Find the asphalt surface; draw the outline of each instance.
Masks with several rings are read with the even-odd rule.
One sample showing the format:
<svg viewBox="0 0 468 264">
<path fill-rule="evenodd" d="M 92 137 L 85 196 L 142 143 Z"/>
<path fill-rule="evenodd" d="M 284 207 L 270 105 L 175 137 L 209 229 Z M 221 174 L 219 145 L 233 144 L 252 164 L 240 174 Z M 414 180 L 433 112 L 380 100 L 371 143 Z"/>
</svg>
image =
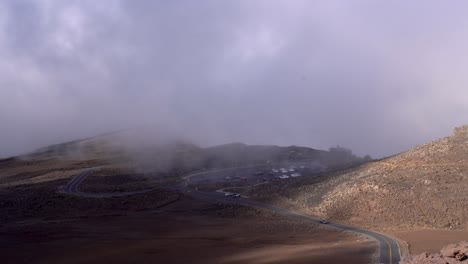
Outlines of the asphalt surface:
<svg viewBox="0 0 468 264">
<path fill-rule="evenodd" d="M 196 182 L 195 177 L 204 177 L 208 173 L 212 175 L 213 171 L 193 174 L 185 177 L 185 183 L 178 186 L 178 190 L 185 192 L 190 195 L 201 199 L 214 200 L 220 202 L 237 204 L 267 209 L 288 217 L 299 219 L 304 221 L 319 224 L 321 219 L 311 217 L 300 214 L 281 208 L 242 197 L 237 198 L 227 197 L 221 192 L 205 192 L 189 189 L 187 187 L 189 183 Z M 370 237 L 370 238 L 374 239 L 379 243 L 380 251 L 380 263 L 387 264 L 395 264 L 399 263 L 401 254 L 398 242 L 391 238 L 383 234 L 351 226 L 331 222 L 327 224 L 321 224 L 341 230 L 349 231 Z M 223 170 L 215 170 L 216 173 L 222 174 Z M 235 168 L 226 169 L 230 172 Z"/>
<path fill-rule="evenodd" d="M 91 175 L 95 168 L 90 168 L 92 169 L 88 169 L 81 173 L 73 177 L 71 181 L 65 186 L 63 187 L 62 191 L 65 193 L 72 194 L 80 192 L 78 190 L 79 186 L 87 176 Z"/>
<path fill-rule="evenodd" d="M 206 178 L 207 175 L 217 174 L 217 177 L 223 177 L 223 172 L 232 172 L 238 168 L 231 168 L 227 169 L 223 169 L 197 173 L 186 176 L 183 183 L 169 189 L 178 190 L 196 198 L 225 203 L 237 204 L 254 207 L 267 209 L 288 217 L 299 219 L 303 221 L 319 224 L 321 219 L 311 217 L 300 214 L 281 208 L 249 199 L 244 197 L 235 198 L 231 197 L 227 197 L 221 192 L 208 192 L 200 191 L 188 188 L 189 183 L 196 182 L 193 178 L 200 177 Z M 367 236 L 378 241 L 380 249 L 380 263 L 387 264 L 397 264 L 400 260 L 400 251 L 398 242 L 391 238 L 382 234 L 371 231 L 337 223 L 331 222 L 327 224 L 322 224 L 336 229 L 354 232 L 363 235 Z M 69 194 L 90 197 L 106 197 L 125 196 L 150 191 L 151 189 L 133 192 L 117 193 L 110 193 L 92 194 L 79 192 L 79 186 L 87 177 L 93 173 L 97 168 L 91 168 L 75 176 L 67 185 L 63 187 L 62 192 Z M 245 169 L 257 169 L 258 165 L 247 167 L 242 167 L 242 173 L 246 173 Z"/>
<path fill-rule="evenodd" d="M 62 188 L 61 192 L 72 195 L 86 197 L 102 198 L 113 197 L 119 197 L 132 195 L 136 194 L 145 193 L 155 189 L 148 189 L 136 191 L 122 192 L 100 193 L 86 193 L 79 191 L 79 185 L 89 176 L 96 170 L 100 168 L 90 168 L 79 174 L 73 177 L 71 181 L 66 185 Z"/>
<path fill-rule="evenodd" d="M 241 198 L 226 197 L 223 193 L 215 192 L 204 192 L 191 190 L 188 194 L 197 198 L 213 201 L 217 201 L 221 203 L 230 203 L 266 209 L 273 211 L 285 216 L 302 220 L 307 222 L 311 222 L 317 224 L 321 224 L 319 219 L 300 214 L 281 208 L 248 199 L 240 197 Z M 365 235 L 378 241 L 380 248 L 380 263 L 389 264 L 397 264 L 400 260 L 400 251 L 398 243 L 393 239 L 382 234 L 371 231 L 358 228 L 337 223 L 330 222 L 330 223 L 324 225 L 338 229 L 358 233 L 362 235 Z"/>
</svg>

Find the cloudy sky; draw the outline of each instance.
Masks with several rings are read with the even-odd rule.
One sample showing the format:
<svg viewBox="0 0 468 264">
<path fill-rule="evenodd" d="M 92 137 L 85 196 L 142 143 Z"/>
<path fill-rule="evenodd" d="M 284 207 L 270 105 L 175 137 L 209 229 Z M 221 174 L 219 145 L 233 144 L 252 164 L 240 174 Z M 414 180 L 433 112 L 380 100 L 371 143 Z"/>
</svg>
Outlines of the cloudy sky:
<svg viewBox="0 0 468 264">
<path fill-rule="evenodd" d="M 468 123 L 468 4 L 464 1 L 338 1 L 264 0 L 188 1 L 48 0 L 5 0 L 0 3 L 0 157 L 23 153 L 41 146 L 126 128 L 150 126 L 171 131 L 205 145 L 238 141 L 259 144 L 302 145 L 325 149 L 334 145 L 346 146 L 357 153 L 379 157 L 402 151 L 412 146 L 450 134 L 453 127 Z"/>
</svg>

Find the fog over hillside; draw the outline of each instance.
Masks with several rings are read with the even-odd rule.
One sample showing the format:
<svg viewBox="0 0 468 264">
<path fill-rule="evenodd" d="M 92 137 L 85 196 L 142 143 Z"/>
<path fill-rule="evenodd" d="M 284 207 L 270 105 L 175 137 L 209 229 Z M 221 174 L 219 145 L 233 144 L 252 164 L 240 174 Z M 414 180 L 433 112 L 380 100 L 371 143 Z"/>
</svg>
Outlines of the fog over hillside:
<svg viewBox="0 0 468 264">
<path fill-rule="evenodd" d="M 468 123 L 468 76 L 465 72 L 468 67 L 468 18 L 466 14 L 468 3 L 464 1 L 309 1 L 305 0 L 173 1 L 114 1 L 4 0 L 0 5 L 0 158 L 31 151 L 43 146 L 128 128 L 151 127 L 202 146 L 239 142 L 250 144 L 295 145 L 323 149 L 338 145 L 352 149 L 355 154 L 379 157 L 400 152 L 412 146 L 449 134 L 453 127 Z"/>
</svg>

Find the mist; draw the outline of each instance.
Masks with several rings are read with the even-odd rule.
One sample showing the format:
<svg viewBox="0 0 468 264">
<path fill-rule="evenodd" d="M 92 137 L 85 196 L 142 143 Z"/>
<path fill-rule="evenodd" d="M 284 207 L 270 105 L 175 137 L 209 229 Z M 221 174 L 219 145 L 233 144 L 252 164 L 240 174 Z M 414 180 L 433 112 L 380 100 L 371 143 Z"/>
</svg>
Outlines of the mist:
<svg viewBox="0 0 468 264">
<path fill-rule="evenodd" d="M 468 76 L 465 72 L 468 67 L 468 30 L 467 3 L 463 1 L 386 1 L 208 1 L 45 1 L 8 0 L 0 2 L 0 157 L 16 155 L 47 145 L 124 129 L 153 128 L 204 146 L 233 142 L 253 144 L 299 145 L 322 149 L 338 145 L 352 149 L 355 154 L 381 157 L 403 151 L 412 146 L 450 134 L 453 127 L 468 123 Z M 159 136 L 153 133 L 147 138 Z"/>
</svg>

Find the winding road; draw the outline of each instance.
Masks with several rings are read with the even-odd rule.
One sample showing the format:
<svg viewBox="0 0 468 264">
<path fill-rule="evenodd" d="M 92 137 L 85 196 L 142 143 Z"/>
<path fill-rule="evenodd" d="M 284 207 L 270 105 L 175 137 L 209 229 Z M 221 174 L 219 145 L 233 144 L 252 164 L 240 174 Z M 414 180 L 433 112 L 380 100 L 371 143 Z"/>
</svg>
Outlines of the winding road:
<svg viewBox="0 0 468 264">
<path fill-rule="evenodd" d="M 184 182 L 176 186 L 169 188 L 175 190 L 183 192 L 195 198 L 224 203 L 238 204 L 248 206 L 266 209 L 273 211 L 285 216 L 316 224 L 320 224 L 320 219 L 300 214 L 281 208 L 253 200 L 243 197 L 237 198 L 227 197 L 221 192 L 207 192 L 189 188 L 188 183 L 192 181 L 195 177 L 203 177 L 209 174 L 217 173 L 221 174 L 226 171 L 232 171 L 237 169 L 256 168 L 256 166 L 221 169 L 210 171 L 194 173 L 183 178 Z M 387 264 L 395 264 L 399 263 L 401 254 L 398 242 L 392 238 L 380 233 L 338 223 L 329 222 L 326 226 L 363 235 L 375 240 L 379 243 L 380 253 L 380 263 Z M 63 187 L 62 192 L 68 194 L 89 197 L 109 197 L 124 196 L 151 191 L 151 189 L 133 192 L 117 193 L 106 193 L 94 194 L 79 192 L 79 186 L 87 177 L 93 173 L 97 168 L 91 168 L 75 176 L 67 185 Z"/>
<path fill-rule="evenodd" d="M 398 242 L 394 239 L 383 234 L 343 224 L 330 222 L 326 225 L 337 229 L 357 233 L 368 237 L 375 240 L 379 243 L 380 253 L 380 263 L 387 264 L 396 264 L 400 262 L 401 254 L 400 248 Z M 221 192 L 205 192 L 194 190 L 190 190 L 189 194 L 198 198 L 213 200 L 226 203 L 231 203 L 266 209 L 273 211 L 285 216 L 302 220 L 308 222 L 319 224 L 321 219 L 316 218 L 304 215 L 281 208 L 253 200 L 243 197 L 237 198 L 227 197 Z M 194 178 L 199 177 L 204 177 L 205 175 L 214 173 L 221 174 L 226 171 L 231 172 L 237 168 L 229 168 L 224 170 L 222 169 L 213 171 L 201 172 L 189 175 L 184 178 L 184 184 L 179 185 L 179 190 L 187 192 L 189 183 L 195 181 Z M 258 168 L 258 164 L 254 166 L 246 167 L 240 167 L 237 169 Z"/>
<path fill-rule="evenodd" d="M 79 185 L 84 181 L 86 177 L 90 176 L 94 171 L 99 169 L 99 167 L 94 167 L 96 168 L 91 168 L 86 170 L 79 174 L 73 177 L 71 181 L 66 184 L 61 190 L 62 193 L 78 196 L 87 197 L 101 198 L 118 197 L 127 196 L 136 194 L 145 193 L 154 190 L 154 188 L 141 190 L 137 191 L 119 192 L 101 193 L 87 193 L 79 191 Z"/>
<path fill-rule="evenodd" d="M 62 190 L 64 193 L 71 194 L 75 194 L 79 193 L 78 188 L 79 186 L 87 176 L 91 175 L 92 173 L 96 168 L 90 168 L 92 169 L 88 169 L 81 173 L 73 177 L 71 181 L 65 186 L 64 186 Z"/>
</svg>

